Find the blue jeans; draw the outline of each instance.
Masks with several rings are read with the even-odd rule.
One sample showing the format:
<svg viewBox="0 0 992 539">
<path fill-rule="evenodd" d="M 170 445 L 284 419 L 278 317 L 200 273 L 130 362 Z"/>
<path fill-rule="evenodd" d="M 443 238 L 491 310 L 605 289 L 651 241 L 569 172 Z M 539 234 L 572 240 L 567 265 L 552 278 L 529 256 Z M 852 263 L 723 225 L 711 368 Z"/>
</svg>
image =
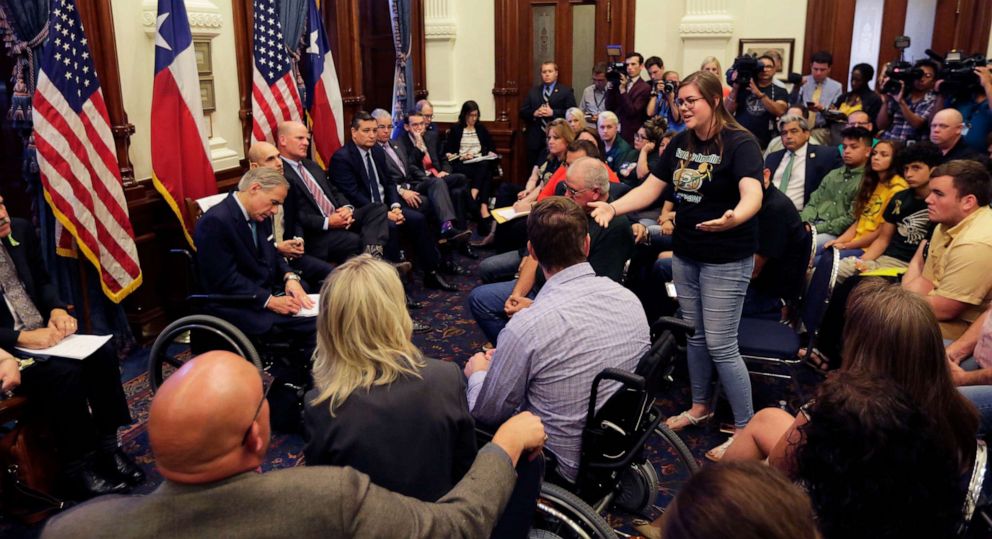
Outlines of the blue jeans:
<svg viewBox="0 0 992 539">
<path fill-rule="evenodd" d="M 754 414 L 749 374 L 739 351 L 737 338 L 743 303 L 753 267 L 753 256 L 733 262 L 720 264 L 701 263 L 675 255 L 673 267 L 675 283 L 683 318 L 695 326 L 695 334 L 688 339 L 687 356 L 693 403 L 708 405 L 712 397 L 711 382 L 715 366 L 734 415 L 735 428 L 743 428 Z"/>
<path fill-rule="evenodd" d="M 479 268 L 479 274 L 480 278 L 483 283 L 491 283 L 503 281 L 512 280 L 518 269 L 522 258 L 517 250 L 514 250 L 484 258 L 480 263 Z"/>
<path fill-rule="evenodd" d="M 473 317 L 491 344 L 496 345 L 499 333 L 505 327 L 509 320 L 504 311 L 504 307 L 516 284 L 516 280 L 481 285 L 475 288 L 470 292 L 467 302 Z M 528 297 L 532 299 L 537 295 L 532 290 Z"/>
<path fill-rule="evenodd" d="M 958 387 L 959 392 L 977 408 L 980 418 L 979 435 L 982 436 L 992 432 L 992 386 L 988 385 L 975 385 L 973 386 L 962 386 Z"/>
</svg>

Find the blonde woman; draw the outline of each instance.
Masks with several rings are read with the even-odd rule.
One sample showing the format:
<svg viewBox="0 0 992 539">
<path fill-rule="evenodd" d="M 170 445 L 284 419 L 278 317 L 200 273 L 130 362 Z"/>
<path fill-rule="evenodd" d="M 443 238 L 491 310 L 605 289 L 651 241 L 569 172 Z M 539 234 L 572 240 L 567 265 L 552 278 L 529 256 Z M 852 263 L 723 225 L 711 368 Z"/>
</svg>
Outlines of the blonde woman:
<svg viewBox="0 0 992 539">
<path fill-rule="evenodd" d="M 713 74 L 722 81 L 724 76 L 720 61 L 714 56 L 709 56 L 704 58 L 701 64 L 700 70 L 709 72 Z M 731 88 L 724 85 L 723 88 L 723 95 L 725 99 L 730 95 Z"/>
<path fill-rule="evenodd" d="M 470 467 L 476 453 L 474 423 L 468 411 L 464 378 L 456 364 L 426 358 L 411 341 L 412 321 L 406 309 L 404 291 L 397 271 L 389 264 L 363 254 L 346 262 L 333 271 L 321 290 L 317 323 L 317 343 L 313 370 L 314 388 L 307 394 L 305 416 L 308 441 L 304 449 L 307 465 L 350 466 L 366 474 L 379 486 L 425 501 L 435 501 L 453 487 Z"/>
<path fill-rule="evenodd" d="M 565 118 L 572 129 L 574 133 L 578 133 L 585 129 L 588 125 L 586 121 L 585 115 L 581 109 L 577 107 L 573 107 L 566 110 Z"/>
</svg>

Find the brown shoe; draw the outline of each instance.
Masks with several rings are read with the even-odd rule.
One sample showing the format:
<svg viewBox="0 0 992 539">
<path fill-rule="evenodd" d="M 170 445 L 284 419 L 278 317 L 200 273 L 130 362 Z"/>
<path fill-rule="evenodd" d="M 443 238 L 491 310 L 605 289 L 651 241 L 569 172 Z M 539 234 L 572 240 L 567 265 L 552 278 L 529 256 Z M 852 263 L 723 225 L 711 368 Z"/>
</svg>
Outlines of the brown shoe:
<svg viewBox="0 0 992 539">
<path fill-rule="evenodd" d="M 408 261 L 404 261 L 400 262 L 395 262 L 391 263 L 400 275 L 401 277 L 406 275 L 410 273 L 412 269 L 412 264 Z"/>
</svg>

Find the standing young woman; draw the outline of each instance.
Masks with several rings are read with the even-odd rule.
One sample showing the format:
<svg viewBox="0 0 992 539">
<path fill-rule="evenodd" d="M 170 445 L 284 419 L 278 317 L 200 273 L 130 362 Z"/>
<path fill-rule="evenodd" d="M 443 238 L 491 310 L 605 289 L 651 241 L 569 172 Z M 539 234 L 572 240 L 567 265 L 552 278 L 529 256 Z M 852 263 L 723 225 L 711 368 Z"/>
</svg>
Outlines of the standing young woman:
<svg viewBox="0 0 992 539">
<path fill-rule="evenodd" d="M 667 182 L 674 186 L 677 217 L 673 236 L 674 252 L 674 279 L 684 319 L 694 324 L 696 330 L 688 345 L 688 360 L 693 403 L 690 409 L 667 420 L 668 427 L 676 430 L 699 424 L 713 417 L 709 404 L 712 394 L 711 381 L 715 367 L 733 412 L 736 429 L 743 429 L 753 414 L 750 379 L 738 349 L 737 331 L 745 294 L 753 268 L 753 258 L 757 245 L 757 224 L 753 218 L 762 202 L 762 155 L 756 139 L 738 123 L 725 108 L 720 80 L 710 72 L 695 72 L 681 82 L 677 101 L 687 129 L 673 138 L 658 165 L 641 185 L 613 203 L 591 203 L 597 206 L 592 215 L 604 227 L 615 216 L 640 210 L 657 200 Z M 730 441 L 710 451 L 721 454 Z"/>
</svg>

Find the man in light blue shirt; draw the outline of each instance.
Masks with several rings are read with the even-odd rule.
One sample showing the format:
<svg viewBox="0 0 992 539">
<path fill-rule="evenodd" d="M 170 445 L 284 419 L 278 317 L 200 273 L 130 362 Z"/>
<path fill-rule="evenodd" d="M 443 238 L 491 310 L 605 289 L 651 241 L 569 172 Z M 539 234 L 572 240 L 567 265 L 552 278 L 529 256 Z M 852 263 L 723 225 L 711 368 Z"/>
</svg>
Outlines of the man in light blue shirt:
<svg viewBox="0 0 992 539">
<path fill-rule="evenodd" d="M 561 197 L 550 197 L 536 204 L 528 218 L 529 255 L 537 260 L 548 280 L 531 306 L 515 313 L 499 336 L 499 348 L 487 354 L 478 353 L 467 362 L 465 372 L 468 377 L 468 405 L 475 419 L 485 425 L 495 425 L 518 411 L 529 411 L 543 419 L 548 436 L 546 447 L 557 458 L 559 475 L 574 481 L 578 471 L 582 434 L 594 376 L 609 367 L 633 371 L 650 344 L 648 322 L 636 296 L 609 278 L 596 276 L 586 259 L 590 244 L 587 215 L 574 201 Z M 620 386 L 615 383 L 605 383 L 596 402 L 601 406 Z"/>
<path fill-rule="evenodd" d="M 811 75 L 804 77 L 804 82 L 798 94 L 797 104 L 805 104 L 810 111 L 810 117 L 816 121 L 809 121 L 811 128 L 819 128 L 826 127 L 826 122 L 823 112 L 831 106 L 843 92 L 841 83 L 829 77 L 832 64 L 832 55 L 826 51 L 820 51 L 813 54 L 811 58 Z"/>
</svg>

